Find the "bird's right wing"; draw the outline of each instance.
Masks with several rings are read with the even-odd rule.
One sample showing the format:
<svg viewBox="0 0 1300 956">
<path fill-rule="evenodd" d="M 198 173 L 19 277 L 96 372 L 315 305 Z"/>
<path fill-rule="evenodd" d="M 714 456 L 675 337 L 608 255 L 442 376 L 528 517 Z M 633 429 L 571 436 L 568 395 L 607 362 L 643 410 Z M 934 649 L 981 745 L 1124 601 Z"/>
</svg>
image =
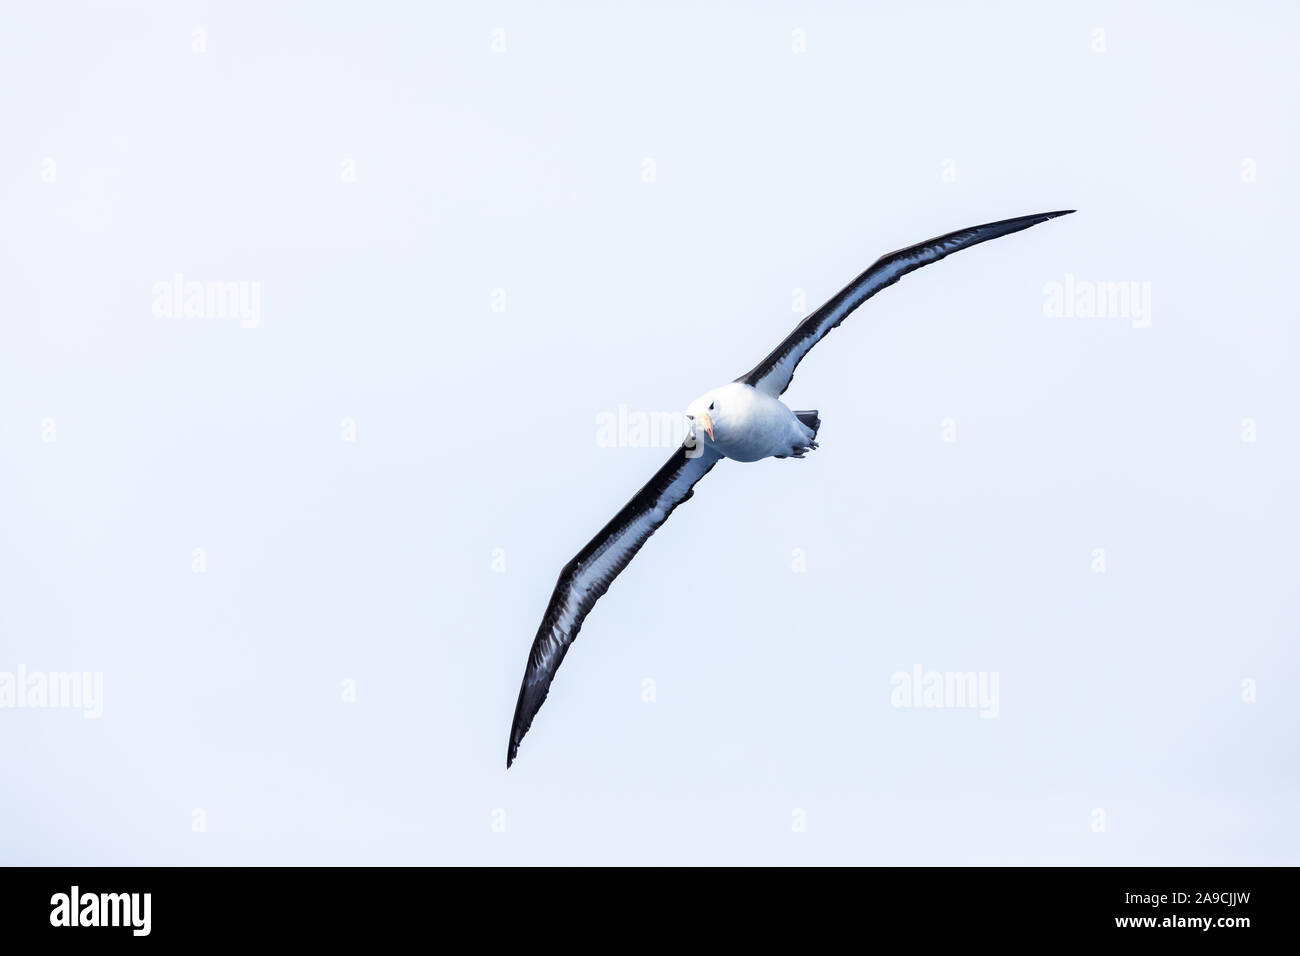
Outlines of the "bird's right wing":
<svg viewBox="0 0 1300 956">
<path fill-rule="evenodd" d="M 758 366 L 737 380 L 773 397 L 779 397 L 788 387 L 799 362 L 826 334 L 875 293 L 896 282 L 904 275 L 967 247 L 1022 230 L 1073 211 L 1066 210 L 1027 216 L 980 225 L 950 233 L 883 256 L 830 300 L 801 322 Z"/>
<path fill-rule="evenodd" d="M 562 570 L 532 646 L 513 718 L 508 748 L 507 767 L 513 762 L 519 745 L 543 703 L 556 672 L 591 608 L 654 532 L 665 522 L 675 508 L 693 496 L 693 487 L 721 458 L 717 453 L 696 445 L 689 438 L 656 474 Z"/>
</svg>

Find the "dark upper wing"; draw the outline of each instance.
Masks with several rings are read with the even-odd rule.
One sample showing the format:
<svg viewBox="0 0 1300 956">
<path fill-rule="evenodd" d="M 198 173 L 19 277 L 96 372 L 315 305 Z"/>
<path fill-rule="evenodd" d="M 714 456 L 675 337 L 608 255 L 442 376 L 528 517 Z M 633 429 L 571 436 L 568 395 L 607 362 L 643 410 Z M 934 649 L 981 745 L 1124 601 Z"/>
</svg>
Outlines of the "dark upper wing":
<svg viewBox="0 0 1300 956">
<path fill-rule="evenodd" d="M 1073 211 L 1066 210 L 1021 217 L 972 227 L 944 235 L 883 256 L 830 300 L 800 323 L 789 336 L 755 368 L 738 380 L 774 397 L 781 395 L 787 388 L 799 363 L 812 347 L 870 297 L 908 273 L 964 248 L 1019 231 Z"/>
<path fill-rule="evenodd" d="M 674 509 L 693 495 L 693 487 L 721 458 L 711 451 L 683 444 L 656 474 L 562 570 L 531 649 L 510 732 L 507 767 L 513 762 L 519 745 L 546 697 L 553 677 L 591 608 L 654 532 L 665 522 Z"/>
</svg>

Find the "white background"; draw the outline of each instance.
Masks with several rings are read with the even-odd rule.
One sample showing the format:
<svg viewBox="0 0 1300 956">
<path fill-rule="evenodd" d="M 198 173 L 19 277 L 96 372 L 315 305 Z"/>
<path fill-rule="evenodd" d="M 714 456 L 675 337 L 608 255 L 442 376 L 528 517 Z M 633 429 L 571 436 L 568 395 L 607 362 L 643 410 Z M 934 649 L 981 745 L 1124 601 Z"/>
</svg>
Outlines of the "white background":
<svg viewBox="0 0 1300 956">
<path fill-rule="evenodd" d="M 18 863 L 505 862 L 1296 863 L 1299 410 L 1295 363 L 1298 105 L 1295 4 L 928 4 L 572 5 L 116 4 L 5 3 L 0 41 L 0 260 L 5 298 L 0 337 L 0 670 L 102 671 L 105 713 L 0 708 L 0 861 Z M 719 465 L 592 613 L 511 771 L 504 770 L 507 733 L 526 654 L 559 569 L 668 456 L 663 448 L 599 448 L 595 420 L 604 411 L 671 411 L 750 368 L 795 324 L 794 289 L 814 308 L 885 251 L 976 223 L 1064 207 L 1080 212 L 931 265 L 872 300 L 805 360 L 786 399 L 822 413 L 821 449 L 806 460 Z M 891 707 L 891 674 L 922 668 L 999 673 L 999 714 Z M 1152 321 L 1046 317 L 1044 285 L 1076 279 L 1151 283 Z M 261 321 L 154 316 L 154 283 L 186 280 L 260 282 Z"/>
</svg>

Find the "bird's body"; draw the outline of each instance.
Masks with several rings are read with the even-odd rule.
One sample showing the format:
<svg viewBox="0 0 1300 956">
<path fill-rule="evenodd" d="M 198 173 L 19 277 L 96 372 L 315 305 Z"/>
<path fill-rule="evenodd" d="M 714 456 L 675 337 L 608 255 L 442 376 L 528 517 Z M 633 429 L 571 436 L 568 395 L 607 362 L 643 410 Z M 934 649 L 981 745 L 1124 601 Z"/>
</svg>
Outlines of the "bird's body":
<svg viewBox="0 0 1300 956">
<path fill-rule="evenodd" d="M 752 386 L 739 382 L 733 382 L 707 393 L 687 407 L 687 417 L 693 438 L 703 447 L 733 461 L 752 462 L 769 457 L 800 456 L 813 447 L 816 431 L 804 424 L 791 409 L 778 399 L 759 391 Z M 713 438 L 698 426 L 701 414 L 708 414 L 713 426 Z"/>
<path fill-rule="evenodd" d="M 885 255 L 801 323 L 751 372 L 696 399 L 687 409 L 688 438 L 650 480 L 562 570 L 531 648 L 511 727 L 506 766 L 513 762 L 519 745 L 545 699 L 556 672 L 592 607 L 650 536 L 666 521 L 676 507 L 693 497 L 695 484 L 724 458 L 750 463 L 767 458 L 801 458 L 817 446 L 818 412 L 793 411 L 780 400 L 802 358 L 862 303 L 906 274 L 964 248 L 1028 228 L 1067 212 L 1052 212 L 995 222 L 950 233 Z"/>
</svg>

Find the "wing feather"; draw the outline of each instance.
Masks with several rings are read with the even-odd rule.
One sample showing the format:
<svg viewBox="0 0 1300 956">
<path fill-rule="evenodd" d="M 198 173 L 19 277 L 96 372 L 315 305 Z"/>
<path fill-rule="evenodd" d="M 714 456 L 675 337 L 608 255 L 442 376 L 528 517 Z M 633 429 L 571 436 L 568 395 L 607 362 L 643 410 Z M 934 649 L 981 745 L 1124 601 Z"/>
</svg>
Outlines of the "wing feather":
<svg viewBox="0 0 1300 956">
<path fill-rule="evenodd" d="M 821 339 L 875 293 L 898 281 L 902 276 L 962 249 L 1027 228 L 1074 211 L 1064 210 L 999 221 L 952 232 L 883 256 L 830 300 L 806 318 L 755 368 L 738 380 L 776 398 L 788 388 L 799 362 Z"/>
<path fill-rule="evenodd" d="M 666 521 L 676 507 L 693 496 L 693 487 L 721 458 L 714 452 L 684 443 L 650 480 L 562 570 L 529 654 L 511 728 L 506 766 L 513 764 L 519 745 L 547 696 L 552 680 L 590 610 L 653 533 Z"/>
</svg>

